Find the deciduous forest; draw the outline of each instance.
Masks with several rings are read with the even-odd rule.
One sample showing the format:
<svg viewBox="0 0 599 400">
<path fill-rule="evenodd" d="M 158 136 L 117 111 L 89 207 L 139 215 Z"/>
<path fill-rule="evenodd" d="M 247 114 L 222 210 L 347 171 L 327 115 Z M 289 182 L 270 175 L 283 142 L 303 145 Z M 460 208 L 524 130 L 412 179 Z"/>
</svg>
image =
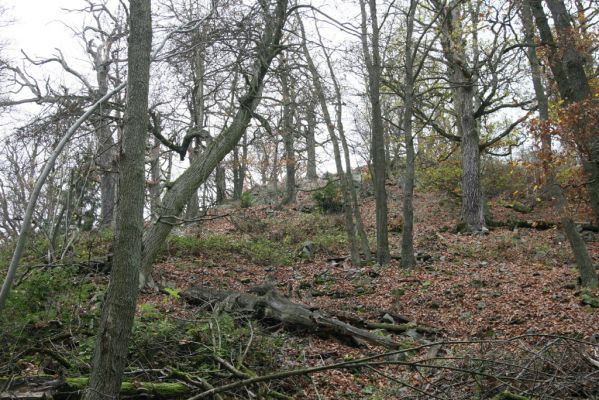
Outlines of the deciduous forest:
<svg viewBox="0 0 599 400">
<path fill-rule="evenodd" d="M 0 399 L 397 399 L 599 399 L 599 3 L 595 0 L 353 0 L 299 2 L 285 0 L 75 0 L 63 11 L 70 18 L 61 25 L 74 41 L 42 53 L 7 51 L 8 41 L 0 42 Z M 0 32 L 12 29 L 11 6 L 0 6 Z"/>
</svg>

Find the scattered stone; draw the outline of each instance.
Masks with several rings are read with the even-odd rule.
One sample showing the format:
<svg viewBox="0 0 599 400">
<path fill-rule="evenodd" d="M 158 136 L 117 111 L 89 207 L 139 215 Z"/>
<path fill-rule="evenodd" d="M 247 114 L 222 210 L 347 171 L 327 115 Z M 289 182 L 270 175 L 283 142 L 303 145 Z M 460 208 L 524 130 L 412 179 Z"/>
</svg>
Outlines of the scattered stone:
<svg viewBox="0 0 599 400">
<path fill-rule="evenodd" d="M 312 261 L 314 256 L 314 245 L 312 242 L 308 241 L 304 242 L 298 252 L 298 257 L 306 261 Z"/>
<path fill-rule="evenodd" d="M 474 279 L 470 282 L 470 286 L 476 288 L 483 288 L 487 286 L 487 284 L 484 280 Z"/>
<path fill-rule="evenodd" d="M 395 324 L 395 321 L 393 317 L 387 313 L 385 313 L 382 318 L 382 322 L 393 324 Z"/>
<path fill-rule="evenodd" d="M 460 315 L 459 320 L 464 321 L 470 320 L 471 318 L 471 313 L 469 312 L 465 312 Z"/>
<path fill-rule="evenodd" d="M 560 244 L 565 242 L 566 241 L 566 237 L 564 233 L 562 232 L 558 232 L 555 237 L 554 240 L 555 243 Z"/>
<path fill-rule="evenodd" d="M 583 240 L 586 242 L 595 242 L 596 240 L 596 234 L 590 231 L 583 231 L 581 235 Z"/>
</svg>

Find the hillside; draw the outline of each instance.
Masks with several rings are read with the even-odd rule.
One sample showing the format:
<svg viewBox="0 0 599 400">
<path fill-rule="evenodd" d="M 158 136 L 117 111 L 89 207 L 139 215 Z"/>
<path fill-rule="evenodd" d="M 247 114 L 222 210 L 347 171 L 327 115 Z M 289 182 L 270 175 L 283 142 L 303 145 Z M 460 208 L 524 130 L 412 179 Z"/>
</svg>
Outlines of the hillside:
<svg viewBox="0 0 599 400">
<path fill-rule="evenodd" d="M 297 205 L 277 210 L 265 205 L 221 207 L 198 226 L 181 229 L 168 240 L 153 277 L 163 290 L 142 293 L 138 307 L 130 365 L 126 380 L 137 382 L 179 382 L 189 389 L 184 398 L 205 389 L 275 372 L 340 363 L 384 353 L 388 349 L 319 334 L 264 318 L 260 321 L 230 306 L 235 297 L 219 305 L 193 305 L 185 301 L 186 290 L 197 285 L 248 293 L 267 283 L 289 300 L 355 325 L 374 328 L 377 323 L 395 324 L 396 329 L 374 331 L 400 344 L 399 355 L 377 358 L 370 365 L 343 367 L 224 391 L 221 398 L 307 398 L 311 399 L 464 398 L 492 398 L 504 392 L 531 394 L 532 398 L 580 398 L 599 393 L 599 368 L 588 361 L 598 349 L 589 344 L 598 337 L 599 315 L 595 295 L 581 292 L 576 283 L 577 273 L 571 252 L 559 229 L 495 228 L 483 237 L 453 233 L 459 209 L 436 192 L 416 195 L 416 247 L 420 259 L 416 270 L 401 270 L 397 258 L 384 268 L 376 264 L 353 266 L 348 262 L 342 216 L 312 211 L 310 195 L 302 195 Z M 97 235 L 84 238 L 77 246 L 77 268 L 66 265 L 27 269 L 27 276 L 16 289 L 11 304 L 15 315 L 7 320 L 0 351 L 0 376 L 15 378 L 48 374 L 55 376 L 84 376 L 88 372 L 96 317 L 107 275 L 104 271 L 94 272 L 84 267 L 84 259 L 95 259 L 106 250 L 106 239 Z M 543 203 L 528 214 L 518 213 L 499 200 L 490 202 L 494 221 L 518 220 L 556 222 L 551 203 Z M 361 206 L 370 235 L 374 232 L 373 200 L 367 197 Z M 391 215 L 400 214 L 401 194 L 391 185 Z M 595 261 L 599 255 L 599 244 L 592 233 L 584 234 Z M 399 223 L 391 237 L 392 255 L 399 254 Z M 588 220 L 585 209 L 580 209 L 579 222 Z M 33 266 L 34 253 L 26 261 Z M 422 367 L 426 362 L 437 367 Z"/>
</svg>

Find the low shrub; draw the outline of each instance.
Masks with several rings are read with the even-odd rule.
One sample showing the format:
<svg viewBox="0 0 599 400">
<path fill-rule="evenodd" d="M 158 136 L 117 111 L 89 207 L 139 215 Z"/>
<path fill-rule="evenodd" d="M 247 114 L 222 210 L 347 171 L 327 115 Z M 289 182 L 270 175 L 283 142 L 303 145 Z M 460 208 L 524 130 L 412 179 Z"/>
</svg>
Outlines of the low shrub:
<svg viewBox="0 0 599 400">
<path fill-rule="evenodd" d="M 340 186 L 338 182 L 331 181 L 326 185 L 313 193 L 312 197 L 316 204 L 319 210 L 325 213 L 334 213 L 342 211 L 344 206 L 342 196 L 341 190 Z"/>
</svg>

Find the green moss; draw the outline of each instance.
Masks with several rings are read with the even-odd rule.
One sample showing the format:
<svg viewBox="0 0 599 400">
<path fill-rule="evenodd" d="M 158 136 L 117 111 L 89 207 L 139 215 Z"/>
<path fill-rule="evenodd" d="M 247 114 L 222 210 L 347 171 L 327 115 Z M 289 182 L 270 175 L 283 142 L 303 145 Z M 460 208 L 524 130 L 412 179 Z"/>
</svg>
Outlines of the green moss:
<svg viewBox="0 0 599 400">
<path fill-rule="evenodd" d="M 190 388 L 181 383 L 171 383 L 167 382 L 163 383 L 139 382 L 123 382 L 121 385 L 121 395 L 131 396 L 145 392 L 151 393 L 160 398 L 176 398 L 190 393 Z M 78 377 L 74 378 L 66 378 L 65 381 L 72 390 L 83 390 L 87 384 L 89 379 L 85 377 Z"/>
</svg>

